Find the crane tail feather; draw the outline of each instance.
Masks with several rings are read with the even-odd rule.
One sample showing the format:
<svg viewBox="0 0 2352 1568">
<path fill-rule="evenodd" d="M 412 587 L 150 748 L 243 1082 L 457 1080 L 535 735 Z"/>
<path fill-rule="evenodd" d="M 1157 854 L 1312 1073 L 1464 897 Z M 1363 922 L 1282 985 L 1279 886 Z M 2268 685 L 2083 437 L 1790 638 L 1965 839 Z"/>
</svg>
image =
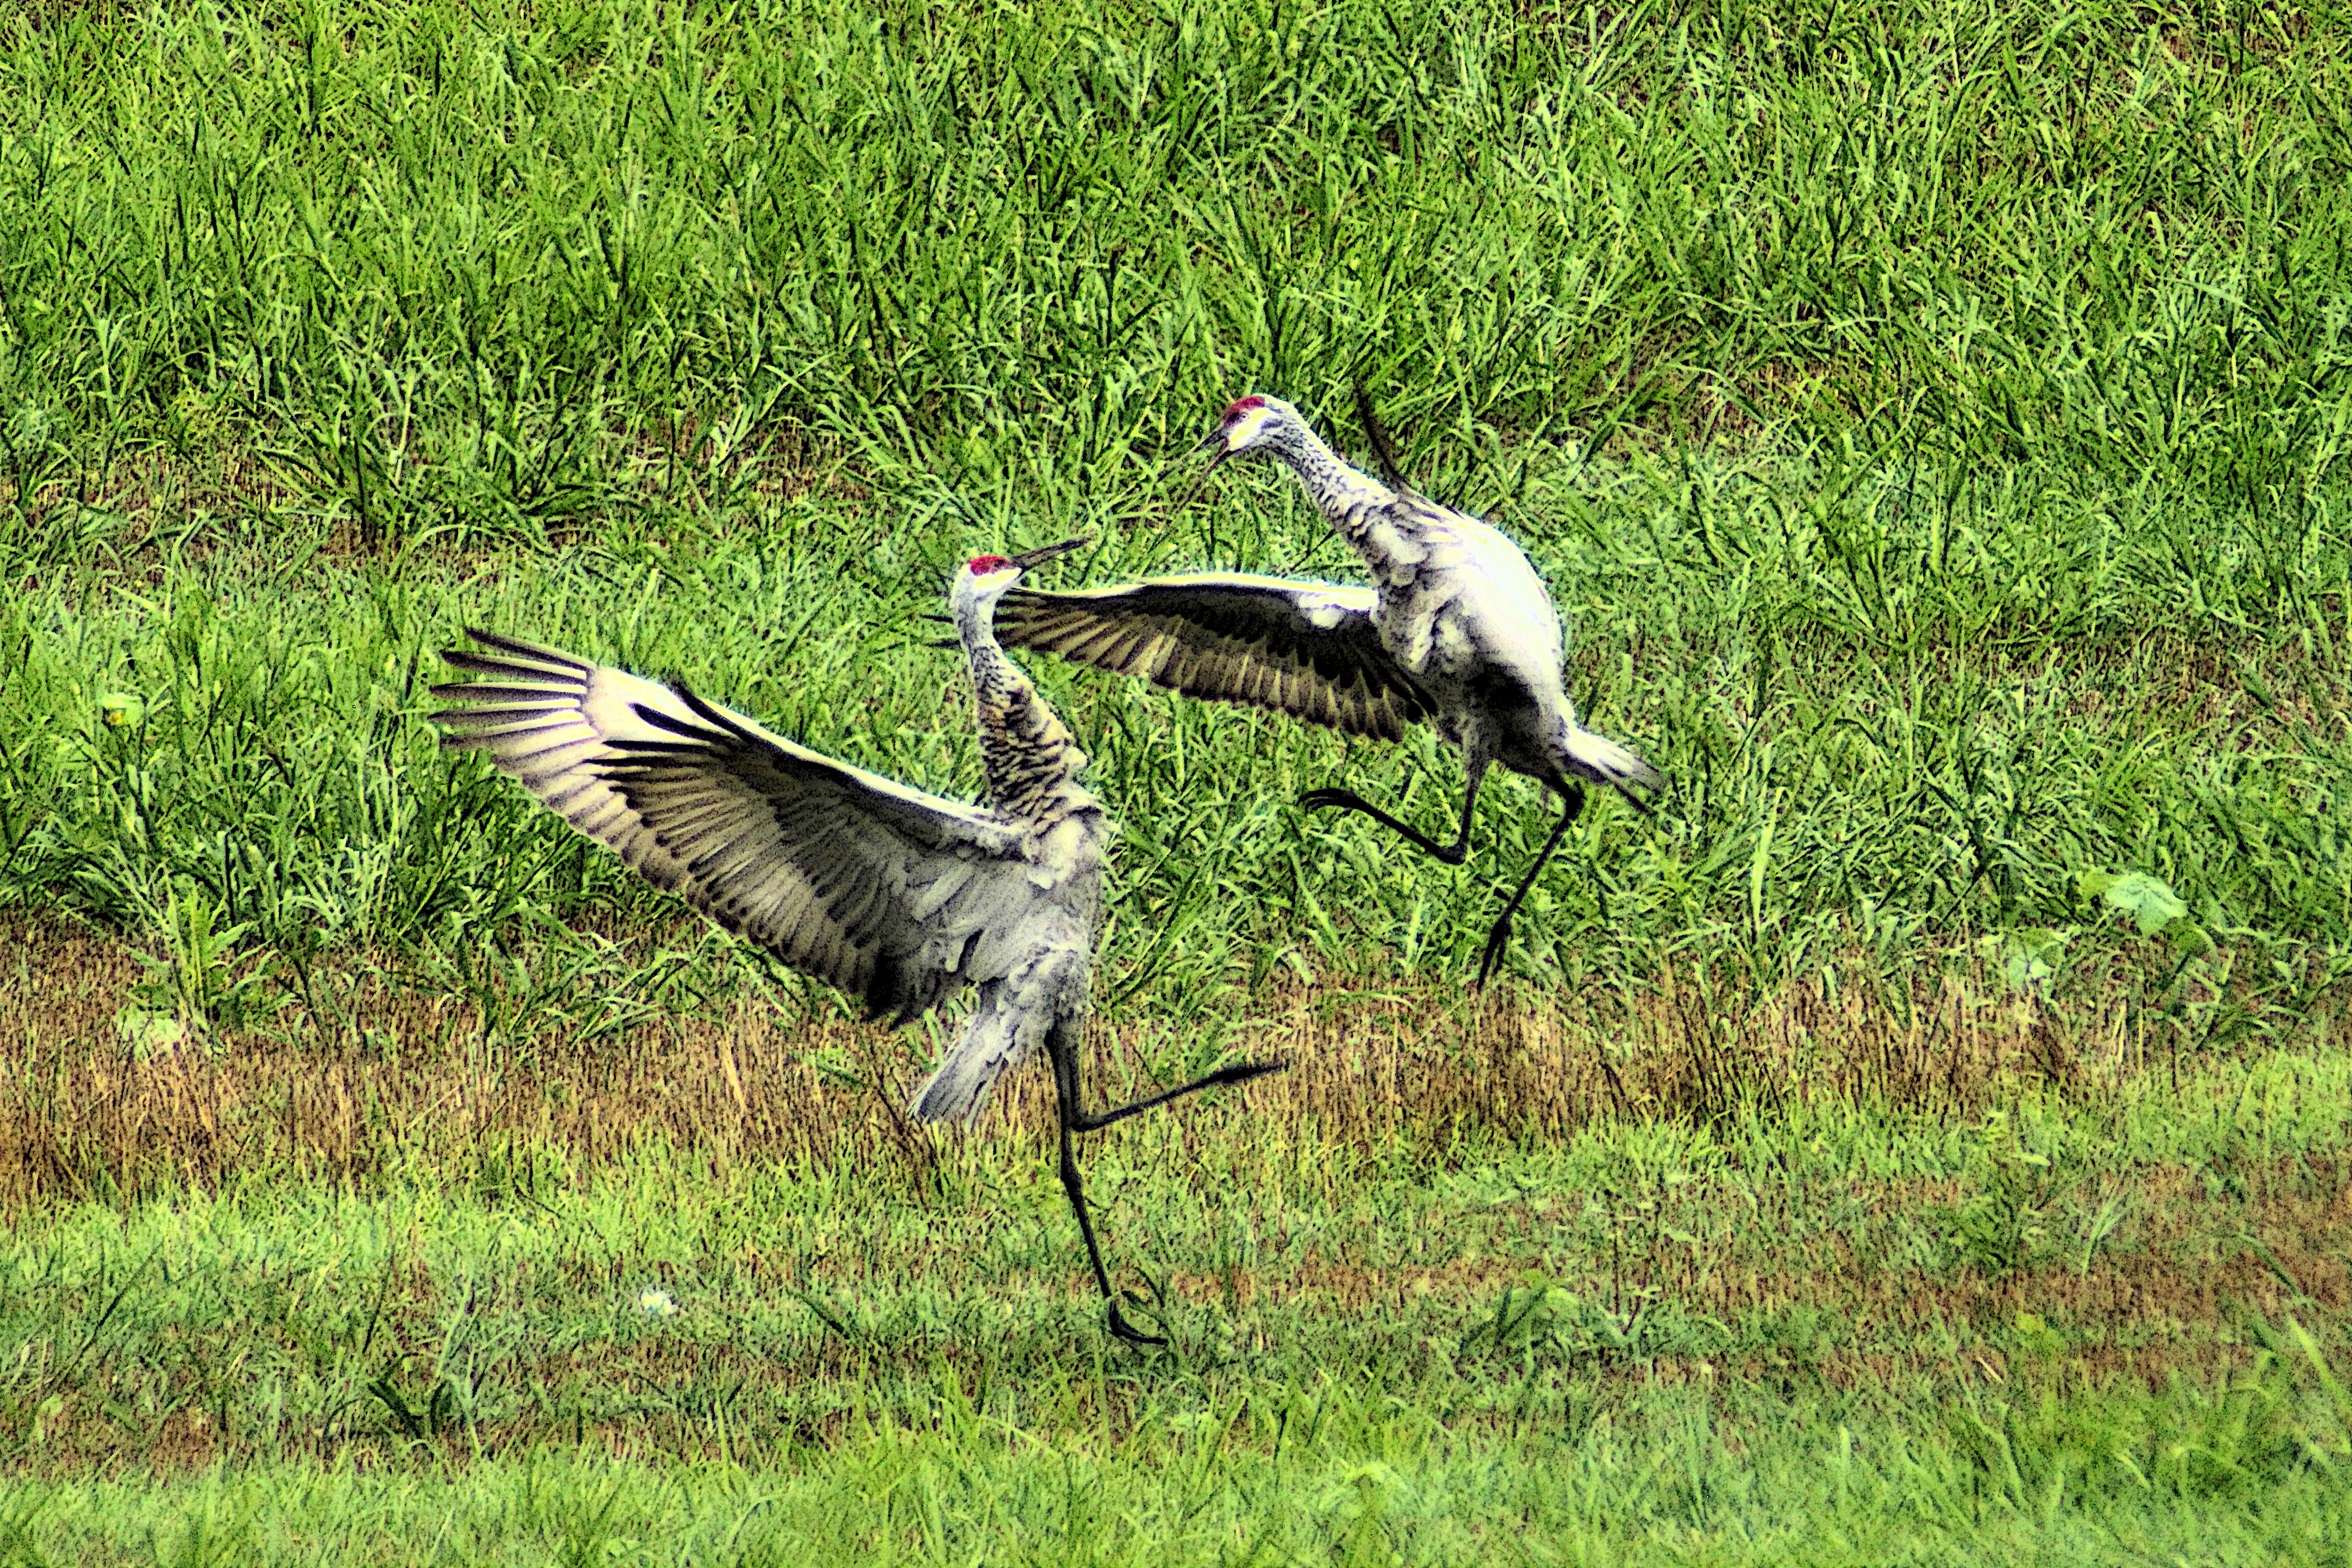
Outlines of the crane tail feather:
<svg viewBox="0 0 2352 1568">
<path fill-rule="evenodd" d="M 926 1121 L 971 1121 L 976 1117 L 996 1080 L 1026 1053 L 1018 1029 L 984 1027 L 972 1030 L 950 1050 L 933 1074 L 915 1091 L 909 1108 L 914 1119 Z"/>
<path fill-rule="evenodd" d="M 1565 742 L 1567 770 L 1573 775 L 1611 785 L 1639 808 L 1647 812 L 1648 803 L 1633 793 L 1634 786 L 1653 790 L 1664 788 L 1664 777 L 1627 746 L 1580 728 L 1570 726 Z"/>
</svg>

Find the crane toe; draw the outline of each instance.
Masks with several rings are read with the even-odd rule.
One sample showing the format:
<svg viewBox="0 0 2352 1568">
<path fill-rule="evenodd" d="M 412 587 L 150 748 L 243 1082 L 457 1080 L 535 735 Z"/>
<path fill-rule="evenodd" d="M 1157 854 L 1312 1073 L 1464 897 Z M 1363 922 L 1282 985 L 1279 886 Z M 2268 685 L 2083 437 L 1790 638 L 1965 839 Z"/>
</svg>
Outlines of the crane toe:
<svg viewBox="0 0 2352 1568">
<path fill-rule="evenodd" d="M 1124 1342 L 1140 1346 L 1165 1346 L 1168 1342 L 1166 1337 L 1146 1333 L 1135 1328 L 1127 1321 L 1116 1298 L 1108 1301 L 1108 1325 L 1113 1334 Z"/>
<path fill-rule="evenodd" d="M 1477 975 L 1473 987 L 1474 991 L 1482 990 L 1499 966 L 1511 932 L 1512 914 L 1507 910 L 1492 926 L 1485 946 Z"/>
</svg>

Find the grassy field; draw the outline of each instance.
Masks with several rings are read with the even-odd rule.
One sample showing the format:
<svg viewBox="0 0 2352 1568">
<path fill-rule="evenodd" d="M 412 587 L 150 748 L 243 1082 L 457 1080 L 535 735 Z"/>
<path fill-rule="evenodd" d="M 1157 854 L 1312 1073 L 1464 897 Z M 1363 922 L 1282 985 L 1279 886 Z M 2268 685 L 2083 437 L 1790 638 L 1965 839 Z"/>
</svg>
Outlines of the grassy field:
<svg viewBox="0 0 2352 1568">
<path fill-rule="evenodd" d="M 0 1562 L 2323 1563 L 2352 1539 L 2351 876 L 2344 854 L 2352 626 L 2352 16 L 2327 6 L 1828 5 L 824 5 L 331 0 L 233 7 L 32 0 L 0 30 Z M 1497 890 L 1552 820 L 1522 781 L 1490 790 L 1471 863 L 1446 869 L 1291 800 L 1338 777 L 1442 821 L 1459 772 L 1428 739 L 1388 750 L 1041 665 L 1122 828 L 1091 1051 L 1106 1093 L 1280 1050 L 1290 1072 L 1101 1138 L 1088 1158 L 1109 1249 L 1173 1341 L 1148 1355 L 1107 1340 L 1046 1159 L 1046 1088 L 1027 1074 L 975 1135 L 916 1131 L 897 1112 L 940 1026 L 888 1036 L 698 925 L 429 732 L 436 651 L 478 624 L 667 673 L 842 758 L 963 798 L 979 784 L 960 669 L 923 619 L 962 556 L 1087 531 L 1050 584 L 1212 565 L 1352 577 L 1353 561 L 1275 475 L 1232 470 L 1181 511 L 1184 450 L 1233 395 L 1279 391 L 1353 446 L 1346 389 L 1371 385 L 1425 489 L 1496 518 L 1542 567 L 1569 625 L 1578 707 L 1673 781 L 1654 816 L 1597 802 L 1532 900 L 1494 992 L 1465 994 Z"/>
<path fill-rule="evenodd" d="M 2348 1072 L 2337 1051 L 2213 1068 L 2170 1092 L 2065 1107 L 2036 1096 L 1967 1121 L 1822 1104 L 1690 1125 L 1614 1121 L 1541 1146 L 1442 1164 L 1400 1157 L 1392 1143 L 1213 1107 L 1118 1138 L 1093 1167 L 1117 1249 L 1159 1272 L 1171 1349 L 1140 1356 L 1106 1337 L 1045 1167 L 1045 1097 L 1024 1084 L 1013 1137 L 943 1144 L 920 1170 L 882 1156 L 784 1163 L 642 1143 L 602 1166 L 498 1145 L 353 1186 L 261 1170 L 165 1201 L 68 1207 L 19 1225 L 0 1292 L 17 1479 L 0 1525 L 14 1560 L 593 1562 L 611 1556 L 690 1562 L 2342 1562 L 2352 1404 L 2342 1384 Z"/>
</svg>

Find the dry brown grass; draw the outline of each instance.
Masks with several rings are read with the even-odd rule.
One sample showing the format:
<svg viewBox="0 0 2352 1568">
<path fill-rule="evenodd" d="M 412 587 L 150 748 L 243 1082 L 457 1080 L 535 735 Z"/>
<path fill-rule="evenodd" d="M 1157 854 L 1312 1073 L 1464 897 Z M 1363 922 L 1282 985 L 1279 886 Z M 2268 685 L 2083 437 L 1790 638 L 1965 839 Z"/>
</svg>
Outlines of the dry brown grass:
<svg viewBox="0 0 2352 1568">
<path fill-rule="evenodd" d="M 289 1003 L 268 1027 L 142 1050 L 124 1038 L 117 1016 L 141 1003 L 136 952 L 121 941 L 50 922 L 0 928 L 16 960 L 0 969 L 0 1206 L 139 1193 L 159 1183 L 207 1184 L 234 1172 L 281 1168 L 344 1180 L 517 1140 L 541 1142 L 587 1164 L 621 1157 L 652 1139 L 719 1161 L 756 1157 L 851 1168 L 893 1183 L 922 1179 L 935 1157 L 933 1134 L 908 1124 L 898 1108 L 924 1064 L 922 1038 L 836 1018 L 804 1023 L 767 1005 L 741 1005 L 725 1018 L 665 1018 L 582 1043 L 555 1029 L 490 1041 L 471 1002 L 407 988 L 364 968 L 329 977 L 338 1018 L 321 1019 Z M 1921 967 L 1906 1000 L 1803 981 L 1759 1000 L 1713 1001 L 1698 975 L 1670 970 L 1655 984 L 1559 995 L 1513 985 L 1479 1003 L 1448 986 L 1358 994 L 1337 980 L 1264 994 L 1230 1037 L 1229 1055 L 1285 1058 L 1290 1068 L 1245 1089 L 1251 1110 L 1328 1148 L 1366 1153 L 1405 1146 L 1431 1158 L 1483 1141 L 1549 1142 L 1609 1116 L 1713 1116 L 1743 1102 L 1830 1098 L 1969 1111 L 2030 1080 L 2096 1090 L 2158 1060 L 2133 1008 L 2079 1007 L 2052 1014 L 1958 973 Z M 1147 1091 L 1172 1047 L 1165 1024 L 1128 1020 L 1094 1027 L 1092 1080 L 1107 1094 Z M 1024 1071 L 1001 1089 L 1003 1122 L 1043 1137 L 1054 1115 L 1045 1075 Z"/>
<path fill-rule="evenodd" d="M 1353 1346 L 1389 1333 L 1466 1376 L 1517 1359 L 1475 1340 L 1504 1292 L 1536 1278 L 1607 1312 L 1625 1344 L 1563 1341 L 1542 1352 L 1603 1384 L 1759 1384 L 1833 1390 L 2168 1382 L 2249 1366 L 2248 1322 L 2311 1321 L 2332 1348 L 2352 1307 L 2352 1165 L 2339 1153 L 2233 1155 L 2221 1165 L 2089 1162 L 2037 1175 L 2013 1259 L 1978 1261 L 1953 1240 L 2002 1174 L 1819 1183 L 1761 1167 L 1666 1195 L 1595 1188 L 1494 1202 L 1423 1188 L 1412 1213 L 1377 1219 L 1351 1198 L 1360 1160 L 1471 1158 L 1484 1142 L 1549 1142 L 1612 1116 L 1703 1118 L 1745 1099 L 1832 1099 L 1974 1115 L 2029 1084 L 2089 1099 L 2132 1092 L 2171 1066 L 2121 1003 L 2045 1015 L 1957 970 L 1925 967 L 1906 999 L 1803 984 L 1737 1004 L 1711 999 L 1693 971 L 1627 990 L 1557 996 L 1517 986 L 1479 1005 L 1438 990 L 1352 994 L 1338 977 L 1260 995 L 1225 1049 L 1289 1057 L 1292 1069 L 1239 1091 L 1265 1129 L 1244 1144 L 1205 1114 L 1159 1122 L 1184 1149 L 1166 1174 L 1196 1186 L 1237 1242 L 1224 1260 L 1153 1229 L 1146 1209 L 1098 1185 L 1107 1243 L 1122 1261 L 1162 1260 L 1167 1297 L 1232 1323 L 1255 1353 L 1275 1354 L 1282 1325 L 1306 1321 Z M 290 1006 L 259 1031 L 141 1055 L 116 1033 L 142 972 L 123 943 L 53 922 L 17 923 L 0 977 L 0 1211 L 216 1181 L 245 1170 L 355 1183 L 427 1171 L 501 1201 L 527 1191 L 516 1144 L 557 1149 L 578 1169 L 651 1147 L 706 1163 L 809 1161 L 959 1221 L 874 1246 L 817 1250 L 782 1232 L 734 1237 L 701 1262 L 703 1289 L 746 1299 L 890 1300 L 909 1269 L 958 1279 L 990 1252 L 970 1214 L 973 1149 L 906 1123 L 898 1107 L 921 1062 L 919 1037 L 753 1006 L 579 1039 L 552 1033 L 486 1044 L 472 1005 L 349 968 L 331 1026 Z M 72 1393 L 26 1469 L 60 1475 L 131 1464 L 165 1470 L 289 1451 L 341 1459 L 404 1451 L 365 1385 L 383 1365 L 422 1409 L 456 1298 L 475 1291 L 500 1321 L 606 1298 L 669 1266 L 598 1246 L 513 1258 L 459 1279 L 428 1269 L 413 1240 L 373 1272 L 299 1286 L 325 1293 L 298 1314 L 249 1258 L 232 1286 L 304 1329 L 332 1410 L 289 1427 L 182 1342 L 231 1331 L 148 1323 L 101 1363 L 68 1367 Z M 838 1439 L 845 1389 L 954 1369 L 974 1396 L 1024 1358 L 1065 1354 L 1059 1340 L 987 1341 L 897 1327 L 882 1338 L 801 1333 L 786 1317 L 772 1340 L 566 1334 L 559 1350 L 523 1341 L 476 1371 L 479 1422 L 436 1440 L 451 1460 L 544 1439 L 604 1441 L 617 1452 L 705 1442 L 612 1390 L 735 1391 L 793 1443 Z M 1096 1030 L 1094 1073 L 1110 1093 L 1141 1088 L 1171 1046 L 1165 1025 L 1125 1021 Z M 1045 1074 L 1015 1074 L 987 1137 L 1003 1161 L 1033 1161 L 1052 1127 Z M 1057 1250 L 1037 1277 L 971 1279 L 971 1291 L 1088 1303 L 1092 1287 L 1074 1250 Z M 1522 1418 L 1482 1394 L 1454 1423 L 1502 1428 Z M 241 1355 L 281 1356 L 277 1329 L 235 1329 Z M 2016 1326 L 2036 1317 L 2064 1329 L 2056 1362 Z M 2113 1199 L 2122 1217 L 2104 1242 L 2085 1246 L 2082 1226 Z M 1328 1205 L 1281 1191 L 1328 1171 Z M 85 1318 L 103 1306 L 103 1283 L 81 1288 Z M 68 1355 L 81 1336 L 61 1331 L 44 1354 Z M 1744 1325 L 1727 1342 L 1687 1324 Z"/>
</svg>

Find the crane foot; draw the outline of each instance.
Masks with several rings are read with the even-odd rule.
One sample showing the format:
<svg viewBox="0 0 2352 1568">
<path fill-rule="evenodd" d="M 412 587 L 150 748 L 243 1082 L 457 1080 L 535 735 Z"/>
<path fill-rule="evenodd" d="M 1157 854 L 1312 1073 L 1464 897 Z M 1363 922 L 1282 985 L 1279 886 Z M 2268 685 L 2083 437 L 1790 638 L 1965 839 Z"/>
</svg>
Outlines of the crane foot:
<svg viewBox="0 0 2352 1568">
<path fill-rule="evenodd" d="M 1121 1311 L 1118 1301 L 1114 1298 L 1108 1301 L 1108 1326 L 1115 1336 L 1131 1344 L 1141 1346 L 1165 1346 L 1168 1342 L 1165 1337 L 1145 1333 L 1131 1325 Z"/>
<path fill-rule="evenodd" d="M 1511 916 L 1507 911 L 1492 927 L 1483 952 L 1479 969 L 1473 988 L 1474 992 L 1482 990 L 1499 966 L 1507 945 L 1511 926 Z"/>
<path fill-rule="evenodd" d="M 1135 1345 L 1164 1345 L 1168 1342 L 1165 1337 L 1145 1333 L 1131 1325 L 1121 1311 L 1119 1297 L 1114 1294 L 1106 1297 L 1108 1327 L 1117 1337 Z M 1125 1292 L 1126 1300 L 1139 1307 L 1150 1306 L 1165 1311 L 1165 1288 L 1160 1281 L 1154 1280 L 1147 1274 L 1144 1278 L 1154 1292 L 1151 1300 L 1134 1291 Z"/>
</svg>

